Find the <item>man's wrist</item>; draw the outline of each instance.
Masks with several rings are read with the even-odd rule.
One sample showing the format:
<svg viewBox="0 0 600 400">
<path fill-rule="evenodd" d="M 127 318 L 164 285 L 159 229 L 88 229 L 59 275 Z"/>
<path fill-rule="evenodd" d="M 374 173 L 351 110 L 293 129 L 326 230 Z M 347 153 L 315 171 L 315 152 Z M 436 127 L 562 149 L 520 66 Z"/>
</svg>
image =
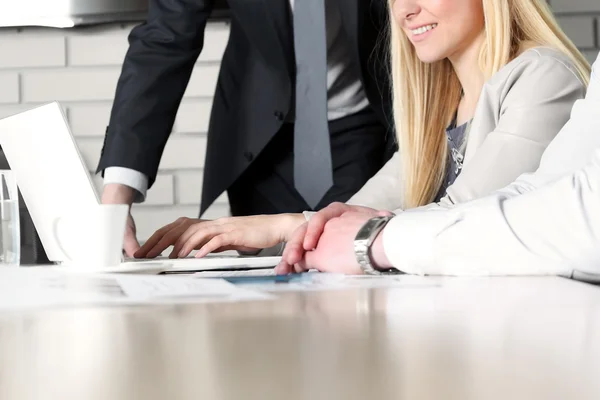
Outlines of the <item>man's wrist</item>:
<svg viewBox="0 0 600 400">
<path fill-rule="evenodd" d="M 383 244 L 383 229 L 377 236 L 371 246 L 370 251 L 370 257 L 373 264 L 373 267 L 379 270 L 387 270 L 393 268 L 392 264 L 386 256 Z"/>
<path fill-rule="evenodd" d="M 381 232 L 392 218 L 392 216 L 378 216 L 369 219 L 365 222 L 356 235 L 354 241 L 354 252 L 358 263 L 363 273 L 370 274 L 380 274 L 385 272 L 389 272 L 390 268 L 385 268 L 386 261 L 382 259 L 380 250 L 374 248 L 375 243 Z M 374 259 L 373 255 L 377 255 L 377 259 Z M 378 261 L 382 266 L 377 265 Z"/>
<path fill-rule="evenodd" d="M 133 202 L 135 194 L 135 190 L 128 186 L 121 184 L 112 183 L 105 185 L 103 191 L 101 201 L 104 204 L 127 204 L 131 206 Z"/>
</svg>

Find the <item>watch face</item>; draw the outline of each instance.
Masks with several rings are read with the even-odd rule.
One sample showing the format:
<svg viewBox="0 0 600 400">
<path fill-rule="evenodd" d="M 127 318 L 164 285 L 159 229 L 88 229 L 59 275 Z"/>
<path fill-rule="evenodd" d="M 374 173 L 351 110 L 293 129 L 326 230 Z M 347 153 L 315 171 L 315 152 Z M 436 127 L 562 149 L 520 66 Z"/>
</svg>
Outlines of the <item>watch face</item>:
<svg viewBox="0 0 600 400">
<path fill-rule="evenodd" d="M 357 236 L 357 239 L 368 239 L 371 233 L 375 226 L 379 224 L 381 222 L 377 219 L 371 219 L 362 227 Z"/>
</svg>

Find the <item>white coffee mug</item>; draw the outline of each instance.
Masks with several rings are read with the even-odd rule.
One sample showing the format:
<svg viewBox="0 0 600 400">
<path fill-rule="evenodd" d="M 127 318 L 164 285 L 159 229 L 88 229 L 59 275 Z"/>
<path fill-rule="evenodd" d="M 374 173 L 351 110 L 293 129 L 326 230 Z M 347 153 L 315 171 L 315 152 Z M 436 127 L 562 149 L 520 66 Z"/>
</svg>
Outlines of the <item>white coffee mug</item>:
<svg viewBox="0 0 600 400">
<path fill-rule="evenodd" d="M 54 234 L 56 242 L 63 253 L 67 263 L 74 266 L 109 267 L 118 265 L 123 261 L 122 247 L 129 206 L 122 204 L 99 204 L 92 207 L 87 207 L 80 209 L 74 210 L 56 219 L 54 225 Z"/>
</svg>

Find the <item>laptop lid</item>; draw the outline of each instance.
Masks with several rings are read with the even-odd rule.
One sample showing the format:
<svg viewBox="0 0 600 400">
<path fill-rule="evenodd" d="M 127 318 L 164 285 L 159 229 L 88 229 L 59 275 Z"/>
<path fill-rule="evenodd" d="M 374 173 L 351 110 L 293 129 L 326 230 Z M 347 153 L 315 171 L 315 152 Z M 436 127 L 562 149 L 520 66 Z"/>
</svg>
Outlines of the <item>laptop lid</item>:
<svg viewBox="0 0 600 400">
<path fill-rule="evenodd" d="M 17 183 L 48 257 L 50 261 L 57 262 L 67 261 L 55 240 L 53 232 L 55 220 L 69 211 L 82 207 L 92 207 L 99 202 L 99 198 L 87 169 L 72 135 L 62 108 L 58 102 L 52 102 L 0 120 L 0 143 L 11 169 L 15 175 Z"/>
<path fill-rule="evenodd" d="M 50 261 L 60 263 L 68 261 L 56 241 L 54 234 L 54 227 L 56 219 L 74 210 L 93 207 L 101 203 L 89 172 L 82 158 L 59 102 L 52 102 L 0 120 L 0 143 L 11 169 L 15 175 L 17 183 L 48 257 Z M 168 260 L 168 271 L 185 272 L 218 269 L 229 269 L 274 267 L 280 261 L 280 257 L 260 257 L 228 256 L 219 254 L 201 259 L 192 258 L 175 260 Z M 156 262 L 166 262 L 167 260 L 158 258 Z M 146 262 L 154 260 L 130 260 L 125 261 L 142 261 Z"/>
</svg>

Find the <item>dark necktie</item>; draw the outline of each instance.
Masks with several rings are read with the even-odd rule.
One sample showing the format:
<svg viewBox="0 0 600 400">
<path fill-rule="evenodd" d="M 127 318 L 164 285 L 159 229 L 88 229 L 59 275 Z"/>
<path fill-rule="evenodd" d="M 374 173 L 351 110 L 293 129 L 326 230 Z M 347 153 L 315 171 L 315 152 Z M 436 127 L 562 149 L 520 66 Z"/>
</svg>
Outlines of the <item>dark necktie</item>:
<svg viewBox="0 0 600 400">
<path fill-rule="evenodd" d="M 295 187 L 310 207 L 314 209 L 333 183 L 330 141 L 327 114 L 327 64 L 325 0 L 294 0 L 294 31 L 295 53 L 297 69 L 296 82 L 294 145 L 294 177 Z"/>
</svg>

